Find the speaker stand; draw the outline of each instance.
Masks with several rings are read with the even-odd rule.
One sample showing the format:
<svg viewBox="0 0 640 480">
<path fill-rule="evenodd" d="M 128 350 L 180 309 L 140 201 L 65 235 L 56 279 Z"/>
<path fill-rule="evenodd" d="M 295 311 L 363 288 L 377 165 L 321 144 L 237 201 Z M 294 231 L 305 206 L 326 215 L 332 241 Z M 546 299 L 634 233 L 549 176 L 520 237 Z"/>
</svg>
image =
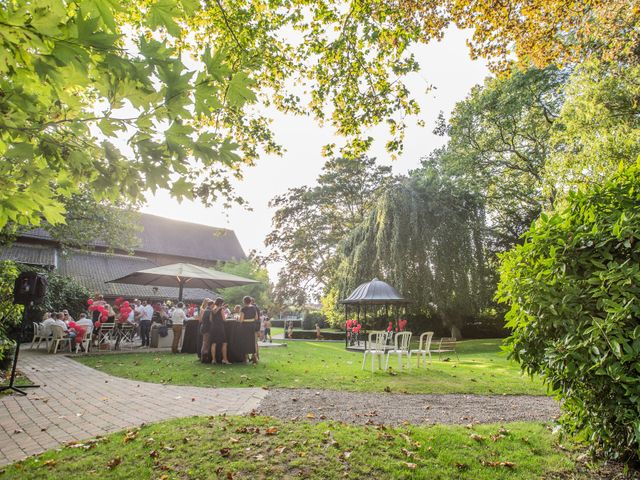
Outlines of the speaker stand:
<svg viewBox="0 0 640 480">
<path fill-rule="evenodd" d="M 20 342 L 22 335 L 18 334 L 16 340 L 16 349 L 14 355 L 10 379 L 9 385 L 4 386 L 0 386 L 0 392 L 10 390 L 15 392 L 26 396 L 28 394 L 21 389 L 31 388 L 36 388 L 40 385 L 28 385 L 16 386 L 14 385 L 15 381 L 16 371 L 20 348 Z M 27 312 L 31 304 L 27 304 L 24 309 L 22 325 L 24 325 L 27 318 Z"/>
</svg>

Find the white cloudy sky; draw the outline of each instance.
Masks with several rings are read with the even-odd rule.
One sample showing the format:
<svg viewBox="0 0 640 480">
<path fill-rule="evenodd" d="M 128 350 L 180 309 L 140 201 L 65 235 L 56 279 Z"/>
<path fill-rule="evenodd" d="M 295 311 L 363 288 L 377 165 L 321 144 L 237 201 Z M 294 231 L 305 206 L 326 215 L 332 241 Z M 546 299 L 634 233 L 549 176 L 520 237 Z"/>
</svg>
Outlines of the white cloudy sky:
<svg viewBox="0 0 640 480">
<path fill-rule="evenodd" d="M 280 114 L 276 114 L 272 125 L 277 141 L 287 149 L 282 156 L 267 155 L 260 159 L 255 166 L 245 170 L 243 181 L 237 186 L 251 206 L 252 212 L 237 206 L 225 212 L 220 208 L 207 208 L 197 202 L 184 202 L 180 204 L 163 191 L 148 197 L 148 203 L 141 211 L 170 218 L 233 229 L 246 253 L 254 249 L 261 253 L 265 251 L 263 240 L 271 228 L 272 210 L 267 206 L 270 199 L 292 187 L 313 183 L 325 161 L 321 154 L 321 147 L 335 140 L 330 127 L 320 127 L 310 118 Z M 481 83 L 488 74 L 485 62 L 471 60 L 465 43 L 469 33 L 452 28 L 441 42 L 414 48 L 416 57 L 422 68 L 421 72 L 410 77 L 408 84 L 422 108 L 421 118 L 427 122 L 424 128 L 413 125 L 407 131 L 404 153 L 398 160 L 390 161 L 384 150 L 383 142 L 375 144 L 370 154 L 381 162 L 392 165 L 395 173 L 404 173 L 418 166 L 421 158 L 443 143 L 444 139 L 432 133 L 438 113 L 442 111 L 448 116 L 455 103 L 463 99 L 474 85 Z M 274 265 L 269 268 L 272 281 L 277 273 L 278 265 Z M 436 88 L 426 93 L 426 88 L 429 84 Z"/>
</svg>

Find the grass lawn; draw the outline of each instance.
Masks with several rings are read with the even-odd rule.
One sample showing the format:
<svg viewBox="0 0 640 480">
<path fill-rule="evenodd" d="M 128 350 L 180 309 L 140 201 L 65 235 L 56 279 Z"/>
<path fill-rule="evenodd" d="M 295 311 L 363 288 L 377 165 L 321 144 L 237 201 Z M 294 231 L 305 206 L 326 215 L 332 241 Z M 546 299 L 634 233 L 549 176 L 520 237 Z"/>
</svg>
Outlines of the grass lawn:
<svg viewBox="0 0 640 480">
<path fill-rule="evenodd" d="M 539 380 L 520 375 L 519 367 L 499 351 L 500 340 L 473 340 L 459 343 L 460 361 L 439 361 L 435 356 L 431 367 L 416 369 L 414 356 L 412 371 L 371 372 L 369 360 L 365 369 L 361 369 L 362 353 L 345 351 L 344 344 L 337 342 L 291 341 L 286 348 L 262 348 L 261 353 L 261 363 L 256 366 L 235 365 L 229 366 L 200 364 L 195 355 L 173 355 L 169 353 L 139 353 L 77 357 L 78 361 L 112 375 L 138 380 L 160 383 L 217 387 L 240 387 L 244 386 L 298 388 L 320 388 L 354 391 L 425 393 L 525 394 L 543 395 L 547 392 Z M 397 361 L 392 358 L 389 364 L 397 368 Z"/>
<path fill-rule="evenodd" d="M 460 426 L 406 427 L 394 428 L 354 426 L 330 422 L 285 422 L 266 417 L 199 417 L 164 422 L 110 435 L 104 439 L 73 444 L 6 467 L 0 479 L 74 479 L 97 478 L 126 479 L 203 479 L 310 478 L 329 479 L 340 478 L 357 479 L 361 478 L 472 479 L 535 479 L 560 473 L 563 478 L 589 478 L 577 472 L 572 454 L 558 444 L 559 439 L 545 424 L 519 423 L 475 426 L 472 430 Z"/>
</svg>

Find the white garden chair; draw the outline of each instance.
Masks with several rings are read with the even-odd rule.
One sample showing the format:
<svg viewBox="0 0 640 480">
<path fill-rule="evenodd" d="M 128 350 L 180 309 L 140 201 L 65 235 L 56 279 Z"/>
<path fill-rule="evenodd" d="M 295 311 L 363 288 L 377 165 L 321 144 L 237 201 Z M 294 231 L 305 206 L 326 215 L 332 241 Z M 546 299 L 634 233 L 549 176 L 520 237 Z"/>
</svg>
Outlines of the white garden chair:
<svg viewBox="0 0 640 480">
<path fill-rule="evenodd" d="M 421 357 L 423 362 L 424 366 L 426 366 L 426 355 L 429 354 L 429 362 L 431 365 L 431 352 L 430 350 L 432 339 L 434 332 L 425 332 L 420 335 L 418 349 L 411 352 L 413 354 L 414 352 L 417 356 L 417 367 L 420 368 L 421 362 Z"/>
<path fill-rule="evenodd" d="M 40 346 L 41 342 L 44 340 L 48 351 L 49 346 L 48 342 L 49 340 L 49 336 L 46 331 L 45 327 L 38 323 L 34 322 L 33 324 L 34 332 L 31 344 L 30 349 L 33 349 L 35 343 L 37 350 Z"/>
<path fill-rule="evenodd" d="M 84 353 L 88 353 L 90 349 L 92 341 L 93 328 L 88 326 L 81 341 L 81 342 L 75 344 L 75 351 L 77 354 L 80 350 L 81 345 L 84 349 Z"/>
<path fill-rule="evenodd" d="M 371 354 L 371 370 L 374 371 L 374 362 L 376 355 L 378 358 L 378 368 L 382 369 L 382 359 L 385 353 L 385 347 L 387 336 L 387 332 L 377 331 L 371 331 L 368 335 L 367 347 L 364 352 L 362 367 L 364 370 L 367 354 Z"/>
<path fill-rule="evenodd" d="M 408 368 L 411 368 L 410 356 L 411 356 L 410 346 L 410 342 L 412 334 L 411 332 L 400 332 L 396 334 L 394 340 L 394 348 L 387 351 L 387 356 L 385 366 L 385 370 L 388 369 L 389 359 L 392 354 L 398 357 L 399 370 L 402 370 L 402 356 L 406 355 L 408 359 Z"/>
<path fill-rule="evenodd" d="M 67 336 L 64 330 L 61 326 L 57 325 L 51 325 L 52 334 L 51 341 L 52 341 L 51 346 L 49 351 L 54 354 L 57 352 L 58 348 L 61 344 L 68 346 L 70 352 L 72 351 L 72 347 L 71 338 Z"/>
<path fill-rule="evenodd" d="M 110 345 L 111 339 L 115 330 L 115 323 L 102 323 L 98 332 L 98 345 L 105 343 Z"/>
</svg>

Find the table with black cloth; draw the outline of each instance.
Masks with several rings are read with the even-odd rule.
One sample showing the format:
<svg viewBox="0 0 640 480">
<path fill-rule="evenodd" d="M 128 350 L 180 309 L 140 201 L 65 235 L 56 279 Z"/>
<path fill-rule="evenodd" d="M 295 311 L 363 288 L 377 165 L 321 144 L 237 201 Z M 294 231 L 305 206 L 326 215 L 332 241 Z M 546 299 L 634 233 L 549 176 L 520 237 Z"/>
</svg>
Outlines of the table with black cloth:
<svg viewBox="0 0 640 480">
<path fill-rule="evenodd" d="M 182 346 L 181 353 L 198 353 L 200 348 L 199 333 L 199 328 L 200 322 L 196 319 L 191 320 L 186 320 L 183 327 L 184 331 L 183 341 Z"/>
<path fill-rule="evenodd" d="M 227 341 L 228 360 L 233 363 L 241 363 L 245 361 L 245 356 L 255 353 L 255 331 L 253 322 L 242 322 L 229 320 L 224 322 L 225 334 Z M 184 324 L 184 334 L 181 353 L 200 353 L 202 337 L 199 331 L 200 322 L 197 320 L 187 320 Z M 221 348 L 216 348 L 216 361 L 221 363 L 222 357 L 222 353 Z"/>
</svg>

